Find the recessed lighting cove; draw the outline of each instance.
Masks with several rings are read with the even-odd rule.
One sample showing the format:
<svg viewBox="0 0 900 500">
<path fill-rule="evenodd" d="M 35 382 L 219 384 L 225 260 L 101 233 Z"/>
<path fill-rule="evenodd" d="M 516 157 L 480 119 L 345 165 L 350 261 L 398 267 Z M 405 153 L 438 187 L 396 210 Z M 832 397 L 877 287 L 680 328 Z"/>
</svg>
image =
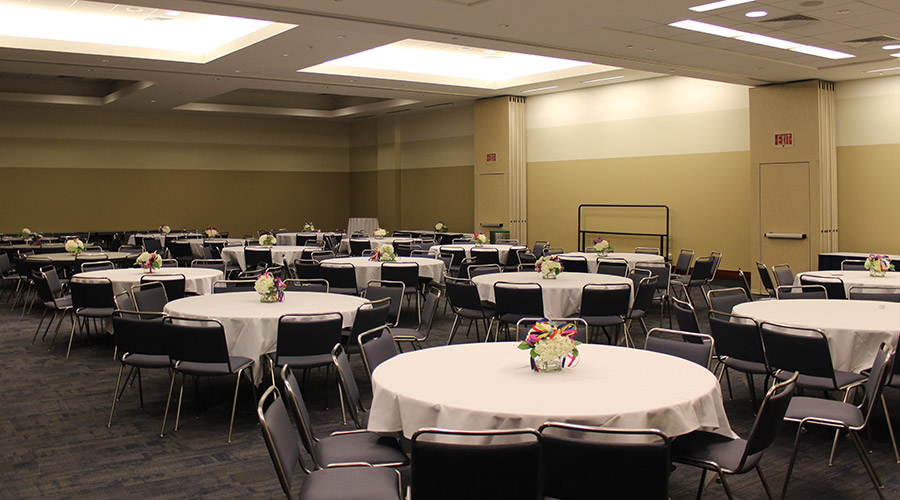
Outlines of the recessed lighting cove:
<svg viewBox="0 0 900 500">
<path fill-rule="evenodd" d="M 689 9 L 695 12 L 705 12 L 709 11 L 733 6 L 742 4 L 747 3 L 753 2 L 755 0 L 722 0 L 719 1 L 691 7 Z"/>
<path fill-rule="evenodd" d="M 759 18 L 764 17 L 768 15 L 768 11 L 757 10 L 755 11 L 750 11 L 745 13 L 745 16 L 751 18 Z"/>
</svg>

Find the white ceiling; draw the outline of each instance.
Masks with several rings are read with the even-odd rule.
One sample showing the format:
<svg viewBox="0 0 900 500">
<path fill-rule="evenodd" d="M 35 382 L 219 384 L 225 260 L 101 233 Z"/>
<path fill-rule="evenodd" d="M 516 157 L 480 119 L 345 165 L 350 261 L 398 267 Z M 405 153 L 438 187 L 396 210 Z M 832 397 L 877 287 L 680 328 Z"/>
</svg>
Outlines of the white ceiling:
<svg viewBox="0 0 900 500">
<path fill-rule="evenodd" d="M 548 93 L 672 74 L 747 85 L 756 85 L 810 79 L 837 81 L 880 77 L 868 70 L 900 66 L 900 59 L 880 47 L 889 42 L 847 42 L 875 37 L 900 38 L 900 0 L 765 0 L 699 14 L 687 9 L 703 0 L 292 0 L 240 1 L 135 0 L 135 4 L 147 7 L 252 18 L 298 25 L 290 30 L 204 64 L 6 48 L 0 48 L 0 78 L 11 74 L 19 82 L 30 75 L 43 83 L 33 92 L 0 92 L 0 101 L 66 102 L 64 91 L 48 99 L 47 76 L 134 81 L 128 91 L 119 91 L 86 104 L 83 99 L 71 103 L 116 110 L 245 113 L 347 119 L 462 102 L 502 94 L 519 94 L 535 84 L 495 90 L 394 80 L 300 73 L 296 70 L 407 38 L 578 60 L 625 68 L 601 74 L 623 78 L 584 85 L 585 76 L 564 78 L 547 84 L 558 86 Z M 853 59 L 833 60 L 678 29 L 667 25 L 685 18 L 854 54 Z M 272 96 L 285 92 L 365 97 L 367 104 L 325 110 L 273 105 Z M 774 19 L 799 13 L 811 17 L 812 21 L 770 22 Z M 767 17 L 751 19 L 742 15 L 749 10 L 768 10 Z M 253 96 L 269 93 L 267 99 L 255 100 Z M 229 92 L 232 99 L 216 99 Z M 328 102 L 349 102 L 330 98 Z"/>
</svg>

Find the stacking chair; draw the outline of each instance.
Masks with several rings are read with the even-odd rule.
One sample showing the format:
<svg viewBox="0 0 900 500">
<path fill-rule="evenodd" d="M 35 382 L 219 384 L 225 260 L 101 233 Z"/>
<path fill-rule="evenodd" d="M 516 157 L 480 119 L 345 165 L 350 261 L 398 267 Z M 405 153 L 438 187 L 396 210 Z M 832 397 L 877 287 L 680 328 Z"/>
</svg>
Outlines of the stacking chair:
<svg viewBox="0 0 900 500">
<path fill-rule="evenodd" d="M 76 328 L 85 331 L 88 341 L 90 341 L 90 323 L 94 322 L 94 329 L 98 329 L 98 319 L 101 325 L 103 320 L 111 318 L 115 309 L 113 289 L 110 280 L 101 278 L 81 279 L 75 277 L 69 283 L 72 299 L 72 305 L 74 313 L 74 318 L 66 355 L 68 360 Z M 54 336 L 50 348 L 52 348 Z"/>
<path fill-rule="evenodd" d="M 299 259 L 294 261 L 293 265 L 294 275 L 299 279 L 322 279 L 322 269 L 319 261 L 315 259 Z"/>
<path fill-rule="evenodd" d="M 587 284 L 582 289 L 580 312 L 579 316 L 594 330 L 595 334 L 602 330 L 610 345 L 618 345 L 620 327 L 625 325 L 632 296 L 632 287 L 626 283 L 618 284 Z M 607 328 L 613 328 L 612 336 Z"/>
<path fill-rule="evenodd" d="M 789 286 L 794 284 L 794 275 L 789 264 L 779 264 L 773 266 L 772 271 L 774 275 L 776 286 Z"/>
<path fill-rule="evenodd" d="M 189 240 L 185 239 L 183 240 L 175 240 L 168 243 L 167 246 L 172 257 L 178 261 L 180 267 L 188 267 L 195 257 L 191 248 Z"/>
<path fill-rule="evenodd" d="M 403 294 L 409 302 L 411 295 L 415 300 L 415 304 L 417 315 L 417 322 L 421 323 L 421 310 L 420 295 L 421 289 L 419 279 L 419 265 L 415 262 L 385 262 L 381 264 L 381 279 L 389 281 L 401 281 L 405 286 Z"/>
<path fill-rule="evenodd" d="M 355 267 L 350 263 L 344 264 L 331 264 L 320 267 L 321 274 L 320 278 L 327 280 L 329 284 L 330 293 L 336 293 L 348 295 L 360 295 L 360 290 L 357 285 Z"/>
<path fill-rule="evenodd" d="M 2 281 L 5 290 L 10 290 L 9 295 L 18 298 L 22 283 L 27 281 L 26 276 L 19 274 L 10 261 L 9 256 L 5 251 L 0 251 L 0 281 Z"/>
<path fill-rule="evenodd" d="M 442 246 L 440 252 L 440 256 L 449 256 L 451 259 L 450 263 L 447 269 L 450 276 L 455 277 L 464 277 L 468 275 L 459 276 L 460 268 L 463 261 L 467 258 L 466 253 L 464 248 L 459 246 Z"/>
<path fill-rule="evenodd" d="M 475 247 L 470 250 L 470 254 L 475 260 L 475 264 L 478 265 L 493 264 L 500 265 L 499 252 L 498 248 L 481 248 Z"/>
<path fill-rule="evenodd" d="M 165 305 L 169 302 L 164 282 L 159 281 L 150 281 L 131 286 L 130 293 L 135 307 L 135 311 L 145 313 L 163 313 Z"/>
<path fill-rule="evenodd" d="M 368 374 L 370 379 L 375 368 L 385 361 L 399 354 L 399 352 L 389 329 L 385 326 L 380 326 L 361 333 L 357 338 L 361 351 L 361 355 Z"/>
<path fill-rule="evenodd" d="M 463 259 L 460 263 L 459 268 L 457 272 L 457 276 L 461 278 L 470 277 L 469 268 L 475 266 L 475 258 L 470 257 Z"/>
<path fill-rule="evenodd" d="M 865 264 L 865 260 L 844 259 L 846 260 L 841 261 L 841 271 L 866 271 Z"/>
<path fill-rule="evenodd" d="M 764 452 L 775 440 L 784 417 L 793 396 L 797 374 L 790 377 L 769 389 L 761 404 L 747 439 L 733 438 L 710 432 L 698 430 L 675 438 L 672 444 L 673 462 L 701 468 L 702 472 L 699 483 L 697 498 L 701 497 L 705 485 L 707 470 L 717 474 L 729 500 L 734 498 L 725 475 L 743 474 L 755 469 L 765 490 L 767 498 L 774 498 L 759 464 Z"/>
<path fill-rule="evenodd" d="M 857 406 L 851 403 L 819 398 L 801 397 L 794 398 L 787 409 L 784 420 L 799 423 L 782 492 L 782 499 L 786 496 L 789 483 L 798 452 L 800 438 L 805 425 L 813 424 L 847 431 L 880 498 L 885 498 L 883 491 L 884 486 L 875 470 L 857 433 L 867 426 L 877 403 L 881 398 L 884 385 L 891 373 L 895 352 L 888 344 L 882 343 L 876 355 L 870 375 L 864 386 L 864 401 Z M 835 449 L 833 445 L 828 465 L 832 465 Z M 838 437 L 836 434 L 834 443 L 836 447 Z"/>
<path fill-rule="evenodd" d="M 637 262 L 633 268 L 637 270 L 643 269 L 649 271 L 651 275 L 657 277 L 656 287 L 652 301 L 659 301 L 660 307 L 660 325 L 662 325 L 663 317 L 670 293 L 670 287 L 671 265 L 667 262 Z M 670 328 L 671 326 L 671 315 L 670 317 Z"/>
<path fill-rule="evenodd" d="M 776 298 L 780 300 L 793 299 L 828 299 L 828 294 L 824 285 L 798 285 L 796 286 L 779 286 L 775 291 Z"/>
<path fill-rule="evenodd" d="M 547 422 L 540 427 L 541 441 L 541 471 L 542 497 L 572 500 L 598 499 L 598 488 L 611 492 L 619 492 L 630 498 L 653 499 L 668 499 L 668 479 L 671 471 L 670 440 L 664 433 L 654 429 L 616 429 L 556 422 Z"/>
<path fill-rule="evenodd" d="M 672 272 L 673 279 L 677 277 L 682 277 L 687 276 L 692 264 L 694 253 L 694 251 L 690 249 L 681 249 Z"/>
<path fill-rule="evenodd" d="M 536 323 L 543 321 L 549 320 L 558 327 L 564 326 L 568 324 L 572 324 L 576 327 L 576 332 L 571 338 L 577 342 L 587 343 L 589 338 L 589 325 L 585 320 L 579 317 L 561 318 L 522 318 L 516 324 L 516 341 L 522 341 L 526 339 L 528 334 L 533 328 Z"/>
<path fill-rule="evenodd" d="M 309 370 L 313 368 L 326 367 L 325 382 L 325 406 L 328 407 L 328 399 L 329 377 L 332 367 L 331 350 L 333 346 L 341 341 L 343 317 L 339 312 L 319 314 L 285 314 L 278 319 L 276 350 L 266 354 L 273 385 L 275 385 L 275 373 L 278 368 L 289 366 L 293 369 L 302 369 L 304 373 L 304 381 Z"/>
<path fill-rule="evenodd" d="M 111 270 L 115 269 L 115 265 L 111 261 L 105 260 L 97 261 L 83 262 L 80 268 L 81 272 L 85 272 L 105 270 Z"/>
<path fill-rule="evenodd" d="M 477 276 L 488 274 L 492 274 L 499 273 L 503 270 L 499 264 L 487 264 L 479 265 L 471 265 L 467 267 L 468 278 L 471 279 Z"/>
<path fill-rule="evenodd" d="M 144 283 L 157 281 L 163 283 L 166 291 L 166 296 L 169 301 L 177 300 L 185 297 L 186 294 L 185 289 L 186 280 L 184 274 L 162 274 L 155 273 L 143 275 L 140 282 Z"/>
<path fill-rule="evenodd" d="M 227 264 L 223 259 L 217 258 L 215 259 L 195 259 L 190 262 L 190 267 L 195 268 L 202 268 L 218 270 L 223 273 L 223 278 L 227 276 Z"/>
<path fill-rule="evenodd" d="M 245 259 L 245 270 L 250 270 L 262 267 L 264 267 L 259 265 L 262 264 L 267 267 L 273 264 L 271 248 L 265 247 L 248 247 L 243 247 L 243 251 Z"/>
<path fill-rule="evenodd" d="M 254 362 L 249 358 L 229 355 L 223 324 L 216 320 L 208 319 L 196 319 L 167 316 L 163 318 L 162 331 L 172 370 L 168 397 L 161 430 L 160 437 L 164 437 L 169 407 L 177 374 L 182 373 L 182 380 L 180 384 L 174 431 L 178 430 L 185 375 L 195 376 L 195 387 L 201 377 L 235 375 L 235 388 L 228 433 L 228 443 L 231 439 L 241 374 L 246 373 L 253 389 L 255 398 L 255 387 L 249 370 Z"/>
<path fill-rule="evenodd" d="M 813 276 L 802 274 L 800 276 L 800 285 L 821 285 L 827 290 L 827 299 L 847 299 L 846 292 L 844 283 L 842 279 L 837 277 Z"/>
<path fill-rule="evenodd" d="M 422 320 L 417 328 L 391 328 L 389 330 L 395 342 L 400 346 L 400 342 L 409 342 L 413 347 L 413 349 L 420 349 L 422 344 L 427 340 L 432 327 L 434 317 L 441 294 L 440 290 L 431 290 L 426 296 L 422 314 Z"/>
<path fill-rule="evenodd" d="M 872 300 L 890 302 L 900 302 L 900 287 L 878 286 L 852 286 L 849 291 L 849 300 Z"/>
<path fill-rule="evenodd" d="M 398 326 L 403 297 L 407 286 L 402 281 L 382 280 L 370 280 L 363 293 L 364 298 L 374 301 L 386 298 L 390 300 L 388 323 L 394 326 Z"/>
<path fill-rule="evenodd" d="M 116 357 L 120 364 L 107 426 L 110 428 L 116 404 L 129 384 L 129 380 L 137 379 L 138 383 L 141 409 L 144 405 L 141 374 L 141 369 L 156 369 L 171 368 L 170 362 L 162 334 L 162 313 L 144 313 L 116 310 L 112 318 L 113 327 L 115 332 L 114 339 L 116 347 Z M 121 377 L 126 366 L 130 368 L 129 372 L 120 388 Z"/>
<path fill-rule="evenodd" d="M 349 240 L 349 244 L 350 252 L 351 256 L 362 256 L 364 250 L 371 250 L 371 244 L 369 239 L 358 239 L 352 238 Z"/>
<path fill-rule="evenodd" d="M 634 320 L 638 320 L 642 331 L 645 335 L 649 332 L 644 318 L 651 305 L 658 286 L 658 276 L 650 276 L 642 279 L 638 284 L 633 302 L 626 318 L 625 333 L 626 342 L 633 347 L 635 344 L 630 332 L 631 326 Z"/>
<path fill-rule="evenodd" d="M 660 249 L 657 247 L 643 247 L 639 246 L 634 248 L 634 253 L 641 254 L 656 255 L 660 255 Z"/>
<path fill-rule="evenodd" d="M 126 244 L 124 245 L 120 245 L 117 251 L 125 253 L 140 253 L 143 251 L 141 246 L 137 245 L 130 245 Z"/>
<path fill-rule="evenodd" d="M 750 285 L 746 275 L 740 267 L 737 270 L 740 286 L 745 292 L 750 301 L 754 300 Z"/>
<path fill-rule="evenodd" d="M 332 350 L 332 359 L 338 375 L 339 396 L 341 404 L 343 423 L 346 424 L 346 414 L 349 413 L 357 429 L 363 429 L 367 424 L 367 419 L 366 410 L 362 403 L 359 390 L 351 368 L 347 354 L 345 350 L 341 344 L 336 344 Z"/>
<path fill-rule="evenodd" d="M 760 276 L 760 281 L 768 297 L 772 297 L 776 296 L 776 288 L 773 281 L 768 269 L 764 263 L 760 262 L 756 262 L 757 269 Z"/>
<path fill-rule="evenodd" d="M 645 350 L 672 355 L 695 363 L 706 368 L 711 369 L 712 356 L 715 349 L 714 337 L 706 334 L 658 328 L 653 328 L 647 335 L 645 346 Z M 675 336 L 679 339 L 666 338 Z"/>
<path fill-rule="evenodd" d="M 281 486 L 288 500 L 295 498 L 292 491 L 294 473 L 298 467 L 308 476 L 303 482 L 299 498 L 310 500 L 332 500 L 336 498 L 365 498 L 375 500 L 402 500 L 401 478 L 399 471 L 386 468 L 378 468 L 365 464 L 357 463 L 351 466 L 338 466 L 321 469 L 306 465 L 282 398 L 276 387 L 272 386 L 264 392 L 257 407 L 257 414 L 263 436 Z M 271 402 L 266 404 L 271 397 Z"/>
<path fill-rule="evenodd" d="M 52 266 L 48 266 L 33 272 L 32 281 L 35 287 L 37 295 L 44 306 L 44 310 L 39 323 L 36 329 L 32 342 L 34 343 L 48 311 L 52 310 L 53 314 L 46 326 L 42 339 L 43 340 L 53 323 L 59 314 L 59 319 L 56 326 L 54 337 L 56 336 L 67 313 L 71 313 L 72 309 L 72 297 L 69 295 L 64 295 L 64 291 L 56 272 L 56 269 Z"/>
<path fill-rule="evenodd" d="M 297 291 L 312 292 L 329 293 L 329 283 L 323 279 L 289 279 L 284 281 L 286 287 L 286 291 Z"/>
<path fill-rule="evenodd" d="M 141 244 L 146 252 L 151 252 L 164 253 L 164 248 L 162 242 L 159 238 L 153 237 L 142 238 Z"/>
<path fill-rule="evenodd" d="M 383 327 L 387 325 L 390 310 L 392 301 L 386 297 L 384 298 L 370 301 L 369 303 L 360 305 L 357 309 L 354 321 L 349 331 L 342 332 L 342 343 L 349 354 L 358 350 L 360 346 L 353 340 L 357 340 L 359 335 L 376 327 Z"/>
<path fill-rule="evenodd" d="M 164 268 L 175 268 L 179 267 L 179 262 L 175 259 L 162 259 L 161 263 L 161 267 Z"/>
<path fill-rule="evenodd" d="M 543 294 L 540 284 L 534 283 L 516 283 L 499 281 L 493 285 L 497 313 L 498 325 L 495 335 L 495 341 L 499 336 L 500 326 L 504 327 L 508 338 L 508 325 L 517 323 L 520 319 L 528 317 L 544 317 Z"/>
<path fill-rule="evenodd" d="M 598 260 L 597 274 L 602 274 L 615 276 L 626 277 L 628 273 L 628 262 L 624 259 L 603 257 Z"/>
<path fill-rule="evenodd" d="M 213 284 L 213 294 L 221 293 L 244 292 L 254 291 L 255 280 L 219 280 Z"/>
<path fill-rule="evenodd" d="M 685 285 L 688 299 L 693 303 L 690 293 L 691 289 L 700 287 L 705 303 L 706 299 L 705 292 L 703 288 L 709 284 L 713 277 L 714 269 L 717 264 L 717 258 L 713 256 L 708 257 L 701 257 L 695 260 L 693 268 L 690 275 L 677 277 L 676 280 L 682 284 Z"/>
<path fill-rule="evenodd" d="M 335 253 L 330 250 L 317 250 L 310 253 L 310 259 L 320 263 L 326 260 L 330 259 L 335 258 Z"/>
<path fill-rule="evenodd" d="M 672 307 L 675 313 L 676 321 L 679 330 L 689 332 L 700 333 L 699 322 L 694 308 L 692 304 L 673 296 L 671 300 Z"/>
<path fill-rule="evenodd" d="M 570 272 L 589 273 L 588 260 L 582 256 L 563 256 L 559 258 L 563 269 L 566 272 Z"/>
<path fill-rule="evenodd" d="M 535 254 L 531 252 L 526 249 L 520 249 L 515 251 L 518 258 L 519 264 L 515 270 L 519 270 L 518 267 L 523 265 L 531 270 L 533 270 L 538 258 Z"/>
<path fill-rule="evenodd" d="M 476 286 L 471 281 L 463 279 L 450 277 L 445 275 L 443 280 L 445 284 L 448 301 L 456 316 L 452 324 L 448 340 L 448 345 L 452 343 L 460 324 L 463 319 L 469 319 L 467 334 L 474 323 L 476 331 L 476 340 L 480 341 L 478 322 L 482 323 L 485 329 L 485 340 L 487 340 L 493 325 L 493 322 L 497 315 L 495 308 L 487 306 L 482 302 Z"/>
<path fill-rule="evenodd" d="M 522 429 L 467 431 L 424 428 L 419 430 L 412 436 L 411 445 L 410 497 L 414 499 L 453 500 L 468 498 L 537 500 L 540 496 L 540 469 L 541 435 L 532 429 Z M 503 444 L 474 444 L 468 441 L 472 440 L 501 439 Z"/>
<path fill-rule="evenodd" d="M 550 247 L 549 241 L 540 240 L 536 240 L 533 246 L 531 253 L 535 256 L 539 257 L 544 255 L 544 251 Z"/>
<path fill-rule="evenodd" d="M 711 310 L 730 314 L 735 306 L 739 304 L 749 302 L 750 298 L 744 289 L 740 287 L 732 287 L 734 288 L 714 289 L 707 292 L 707 301 L 710 305 Z"/>
<path fill-rule="evenodd" d="M 752 404 L 755 410 L 757 403 L 753 375 L 761 375 L 765 377 L 764 386 L 768 386 L 769 372 L 766 365 L 765 355 L 759 333 L 759 325 L 754 319 L 717 311 L 713 309 L 709 313 L 710 332 L 715 342 L 718 364 L 715 370 L 722 369 L 718 376 L 720 381 L 724 374 L 728 383 L 729 392 L 733 398 L 728 369 L 736 370 L 745 374 Z"/>
</svg>

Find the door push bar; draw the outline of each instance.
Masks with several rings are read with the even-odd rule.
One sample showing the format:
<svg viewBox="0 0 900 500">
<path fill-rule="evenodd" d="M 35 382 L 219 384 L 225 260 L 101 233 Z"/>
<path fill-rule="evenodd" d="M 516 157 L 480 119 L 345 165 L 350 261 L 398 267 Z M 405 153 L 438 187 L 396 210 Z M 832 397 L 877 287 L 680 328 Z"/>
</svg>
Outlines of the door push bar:
<svg viewBox="0 0 900 500">
<path fill-rule="evenodd" d="M 792 239 L 799 240 L 806 239 L 807 235 L 804 233 L 782 233 L 768 232 L 763 234 L 766 238 L 775 239 Z"/>
</svg>

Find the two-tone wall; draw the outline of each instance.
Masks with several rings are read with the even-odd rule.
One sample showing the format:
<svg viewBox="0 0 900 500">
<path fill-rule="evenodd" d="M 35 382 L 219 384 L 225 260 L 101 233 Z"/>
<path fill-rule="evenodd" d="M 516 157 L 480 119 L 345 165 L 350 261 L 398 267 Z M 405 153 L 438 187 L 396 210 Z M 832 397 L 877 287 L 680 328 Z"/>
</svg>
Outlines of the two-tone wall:
<svg viewBox="0 0 900 500">
<path fill-rule="evenodd" d="M 552 246 L 574 251 L 577 246 L 578 204 L 661 204 L 670 206 L 670 252 L 676 256 L 680 248 L 692 248 L 698 256 L 717 250 L 724 254 L 723 269 L 750 268 L 749 229 L 750 218 L 749 105 L 747 87 L 674 77 L 656 79 L 529 98 L 527 102 L 528 184 L 528 237 L 549 240 Z M 597 216 L 590 221 L 590 227 L 612 231 L 635 232 L 656 224 L 653 216 L 634 216 L 628 211 L 616 211 L 607 218 Z M 654 240 L 623 237 L 608 237 L 619 251 L 629 251 L 638 245 L 657 246 Z"/>
</svg>

